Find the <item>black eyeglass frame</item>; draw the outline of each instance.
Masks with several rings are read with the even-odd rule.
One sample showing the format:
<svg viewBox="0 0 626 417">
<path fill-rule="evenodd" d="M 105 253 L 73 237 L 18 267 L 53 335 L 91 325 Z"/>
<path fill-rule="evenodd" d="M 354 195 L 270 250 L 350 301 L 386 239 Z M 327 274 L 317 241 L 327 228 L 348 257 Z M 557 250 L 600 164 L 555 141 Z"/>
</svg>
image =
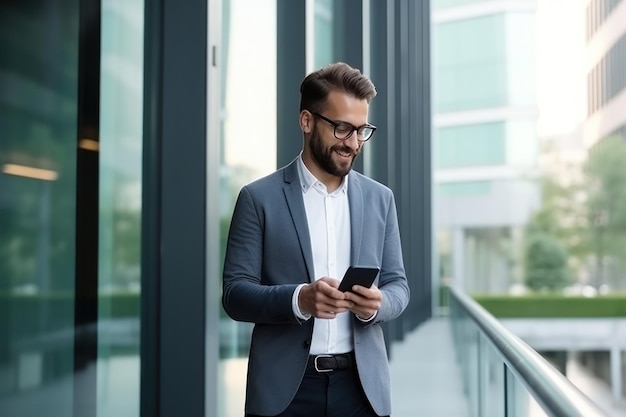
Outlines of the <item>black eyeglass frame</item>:
<svg viewBox="0 0 626 417">
<path fill-rule="evenodd" d="M 361 126 L 357 127 L 347 122 L 337 122 L 322 115 L 318 113 L 309 111 L 313 115 L 320 118 L 332 126 L 334 127 L 333 132 L 336 139 L 343 140 L 347 140 L 352 136 L 355 131 L 357 132 L 357 140 L 360 142 L 365 142 L 369 140 L 373 135 L 377 128 L 377 127 L 368 123 Z M 339 137 L 337 134 L 337 127 L 341 125 L 346 125 L 351 127 L 350 132 L 344 137 Z M 363 128 L 367 128 L 371 130 L 371 133 L 366 139 L 361 132 L 362 139 L 359 138 L 359 131 L 363 132 Z"/>
</svg>

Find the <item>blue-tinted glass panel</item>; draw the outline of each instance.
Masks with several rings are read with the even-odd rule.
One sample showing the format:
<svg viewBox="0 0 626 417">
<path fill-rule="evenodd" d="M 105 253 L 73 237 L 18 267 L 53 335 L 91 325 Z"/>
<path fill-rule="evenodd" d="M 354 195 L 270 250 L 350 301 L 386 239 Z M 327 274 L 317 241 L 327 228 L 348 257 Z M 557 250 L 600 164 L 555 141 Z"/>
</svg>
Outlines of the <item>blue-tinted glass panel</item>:
<svg viewBox="0 0 626 417">
<path fill-rule="evenodd" d="M 454 197 L 463 196 L 467 196 L 488 195 L 491 190 L 491 181 L 470 181 L 466 182 L 443 183 L 438 185 L 438 194 L 442 196 L 449 196 Z"/>
<path fill-rule="evenodd" d="M 74 332 L 75 230 L 77 133 L 78 1 L 34 0 L 30 1 L 0 2 L 0 316 L 0 416 L 29 417 L 42 415 L 56 417 L 73 416 L 74 362 Z"/>
<path fill-rule="evenodd" d="M 315 69 L 331 63 L 334 61 L 334 53 L 333 40 L 334 36 L 333 23 L 333 10 L 334 0 L 315 0 Z"/>
<path fill-rule="evenodd" d="M 507 66 L 505 22 L 505 15 L 496 14 L 486 16 L 434 25 L 433 74 L 433 93 L 435 112 L 449 112 L 501 106 L 507 104 Z"/>
<path fill-rule="evenodd" d="M 437 168 L 457 168 L 477 166 L 486 166 L 501 165 L 506 162 L 506 146 L 505 123 L 490 123 L 485 124 L 458 126 L 446 128 L 441 128 L 436 131 L 437 159 Z"/>
<path fill-rule="evenodd" d="M 98 417 L 138 417 L 140 392 L 140 273 L 141 227 L 142 133 L 143 107 L 143 0 L 102 0 L 101 56 L 100 154 L 99 291 L 98 374 Z"/>
</svg>

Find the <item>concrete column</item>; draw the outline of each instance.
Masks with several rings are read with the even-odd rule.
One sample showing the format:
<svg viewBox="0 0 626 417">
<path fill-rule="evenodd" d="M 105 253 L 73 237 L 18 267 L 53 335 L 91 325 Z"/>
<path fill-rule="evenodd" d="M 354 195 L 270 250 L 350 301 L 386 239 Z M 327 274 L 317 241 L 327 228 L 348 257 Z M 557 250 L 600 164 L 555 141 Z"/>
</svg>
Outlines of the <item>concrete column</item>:
<svg viewBox="0 0 626 417">
<path fill-rule="evenodd" d="M 465 290 L 465 240 L 465 235 L 463 227 L 455 227 L 453 233 L 453 287 Z"/>
<path fill-rule="evenodd" d="M 613 346 L 610 351 L 611 383 L 611 388 L 614 400 L 618 401 L 621 400 L 622 394 L 622 375 L 621 371 L 622 367 L 621 359 L 622 355 L 619 346 Z"/>
</svg>

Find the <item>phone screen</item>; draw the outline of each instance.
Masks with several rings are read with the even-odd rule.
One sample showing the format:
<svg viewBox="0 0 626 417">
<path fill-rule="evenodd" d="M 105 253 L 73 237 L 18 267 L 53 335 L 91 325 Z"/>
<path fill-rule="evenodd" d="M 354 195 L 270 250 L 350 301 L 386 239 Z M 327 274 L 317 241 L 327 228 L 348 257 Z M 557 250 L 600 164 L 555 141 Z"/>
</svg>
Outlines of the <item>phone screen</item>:
<svg viewBox="0 0 626 417">
<path fill-rule="evenodd" d="M 341 291 L 351 291 L 353 285 L 359 285 L 363 286 L 367 288 L 371 287 L 379 272 L 379 268 L 375 267 L 354 267 L 350 266 L 346 272 L 340 284 L 339 289 Z"/>
</svg>

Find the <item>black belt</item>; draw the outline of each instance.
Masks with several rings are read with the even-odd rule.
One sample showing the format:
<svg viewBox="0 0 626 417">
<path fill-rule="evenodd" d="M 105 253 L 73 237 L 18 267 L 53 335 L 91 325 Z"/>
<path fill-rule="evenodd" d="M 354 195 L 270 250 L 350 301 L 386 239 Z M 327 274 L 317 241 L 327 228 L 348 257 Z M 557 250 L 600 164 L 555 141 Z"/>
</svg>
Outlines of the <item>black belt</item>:
<svg viewBox="0 0 626 417">
<path fill-rule="evenodd" d="M 307 366 L 307 370 L 310 370 L 322 373 L 323 372 L 329 372 L 337 370 L 348 369 L 355 367 L 355 359 L 353 351 L 348 353 L 333 355 L 329 354 L 311 355 L 308 360 Z"/>
</svg>

